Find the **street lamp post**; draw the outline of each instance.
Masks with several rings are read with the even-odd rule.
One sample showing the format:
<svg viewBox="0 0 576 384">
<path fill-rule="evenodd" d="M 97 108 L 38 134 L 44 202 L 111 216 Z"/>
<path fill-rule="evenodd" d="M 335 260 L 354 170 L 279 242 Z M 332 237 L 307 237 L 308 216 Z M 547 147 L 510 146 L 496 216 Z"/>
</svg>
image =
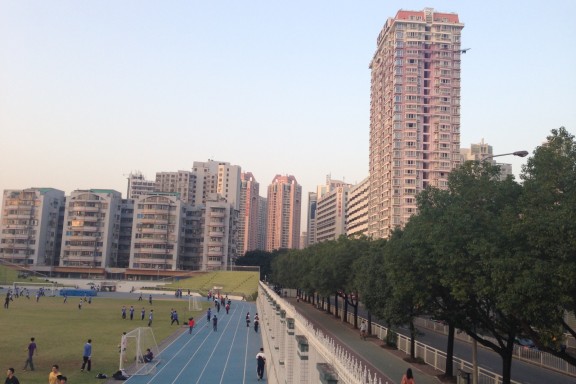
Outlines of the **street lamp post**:
<svg viewBox="0 0 576 384">
<path fill-rule="evenodd" d="M 478 350 L 477 341 L 475 338 L 472 338 L 472 363 L 473 363 L 472 382 L 474 384 L 478 384 L 478 361 L 477 354 Z M 482 155 L 481 162 L 486 162 L 486 161 L 495 157 L 508 156 L 510 155 L 520 157 L 525 157 L 530 153 L 525 150 L 522 150 L 509 153 L 493 155 Z"/>
</svg>

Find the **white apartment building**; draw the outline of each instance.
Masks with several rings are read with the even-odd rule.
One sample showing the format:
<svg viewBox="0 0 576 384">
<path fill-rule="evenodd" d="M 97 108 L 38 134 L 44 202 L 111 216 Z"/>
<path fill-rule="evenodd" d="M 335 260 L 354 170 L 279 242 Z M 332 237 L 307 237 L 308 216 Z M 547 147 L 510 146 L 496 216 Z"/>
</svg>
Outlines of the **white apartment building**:
<svg viewBox="0 0 576 384">
<path fill-rule="evenodd" d="M 282 176 L 277 174 L 268 188 L 267 197 L 268 201 L 267 222 L 267 238 L 266 251 L 270 252 L 281 249 L 299 249 L 300 235 L 301 203 L 302 187 L 299 185 L 294 176 L 290 175 Z"/>
<path fill-rule="evenodd" d="M 377 49 L 370 64 L 371 78 L 369 174 L 370 180 L 368 235 L 374 238 L 387 238 L 395 227 L 403 227 L 416 211 L 416 195 L 428 186 L 446 188 L 450 170 L 460 165 L 460 79 L 461 33 L 464 26 L 460 22 L 457 14 L 436 12 L 429 7 L 421 11 L 399 10 L 395 17 L 387 20 L 377 39 Z"/>
<path fill-rule="evenodd" d="M 129 199 L 135 199 L 142 195 L 152 194 L 156 189 L 156 181 L 152 180 L 147 180 L 141 172 L 137 171 L 129 174 L 128 178 L 127 197 Z"/>
<path fill-rule="evenodd" d="M 194 161 L 193 165 L 193 172 L 196 176 L 195 194 L 191 201 L 192 204 L 197 205 L 204 204 L 207 199 L 213 199 L 213 194 L 217 194 L 226 199 L 229 203 L 233 205 L 234 209 L 239 210 L 240 205 L 241 177 L 241 167 L 227 162 L 209 160 L 205 162 Z"/>
<path fill-rule="evenodd" d="M 60 261 L 60 266 L 67 267 L 77 267 L 100 268 L 116 266 L 120 231 L 120 217 L 122 200 L 120 192 L 104 189 L 74 190 L 66 201 L 66 206 L 64 216 L 64 223 Z"/>
<path fill-rule="evenodd" d="M 180 241 L 183 234 L 183 223 L 185 211 L 182 201 L 177 193 L 160 193 L 152 195 L 144 195 L 135 200 L 129 268 L 150 269 L 161 271 L 180 269 L 179 261 Z"/>
<path fill-rule="evenodd" d="M 346 210 L 346 236 L 356 238 L 366 234 L 367 237 L 368 227 L 368 214 L 369 192 L 370 191 L 369 184 L 369 178 L 367 177 L 358 184 L 351 187 L 348 196 L 348 202 Z"/>
<path fill-rule="evenodd" d="M 56 189 L 48 188 L 31 188 L 20 190 L 5 190 L 3 194 L 3 200 L 0 225 L 0 258 L 9 263 L 16 264 L 27 267 L 36 266 L 56 266 L 59 259 L 61 231 L 60 227 L 65 199 L 64 192 Z"/>
<path fill-rule="evenodd" d="M 317 205 L 316 224 L 316 242 L 321 242 L 331 240 L 335 240 L 340 236 L 346 234 L 346 210 L 350 185 L 341 182 L 333 183 L 339 185 L 332 190 L 324 193 L 322 197 L 318 199 Z"/>
</svg>

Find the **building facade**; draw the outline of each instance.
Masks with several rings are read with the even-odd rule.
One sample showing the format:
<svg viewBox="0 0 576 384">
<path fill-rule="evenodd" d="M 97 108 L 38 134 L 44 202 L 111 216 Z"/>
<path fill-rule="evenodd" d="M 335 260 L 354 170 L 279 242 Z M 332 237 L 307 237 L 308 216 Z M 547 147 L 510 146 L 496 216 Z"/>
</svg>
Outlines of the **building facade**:
<svg viewBox="0 0 576 384">
<path fill-rule="evenodd" d="M 259 202 L 258 213 L 258 222 L 257 227 L 258 225 L 257 244 L 257 250 L 265 250 L 267 242 L 267 222 L 268 202 L 267 198 L 260 196 L 258 198 Z"/>
<path fill-rule="evenodd" d="M 194 161 L 193 165 L 193 172 L 196 176 L 195 195 L 191 202 L 195 205 L 205 204 L 208 199 L 214 200 L 216 194 L 225 199 L 238 211 L 240 205 L 241 177 L 241 167 L 227 162 L 209 160 L 205 162 Z"/>
<path fill-rule="evenodd" d="M 120 220 L 122 199 L 120 192 L 114 190 L 98 189 L 73 191 L 66 201 L 64 217 L 64 226 L 62 240 L 62 247 L 59 265 L 65 267 L 75 267 L 96 268 L 115 267 L 117 263 L 119 238 L 120 234 Z"/>
<path fill-rule="evenodd" d="M 490 164 L 500 166 L 500 179 L 505 180 L 508 176 L 513 174 L 512 169 L 512 165 L 508 163 L 498 163 L 495 159 L 490 156 L 494 155 L 493 151 L 493 147 L 484 142 L 483 138 L 480 143 L 475 144 L 471 144 L 470 148 L 461 148 L 461 162 L 470 161 L 488 161 Z"/>
<path fill-rule="evenodd" d="M 156 181 L 152 180 L 147 180 L 141 172 L 134 172 L 129 174 L 128 179 L 127 195 L 128 199 L 135 199 L 142 195 L 153 193 L 156 189 Z"/>
<path fill-rule="evenodd" d="M 237 254 L 241 257 L 248 251 L 256 250 L 258 247 L 258 224 L 259 202 L 259 184 L 251 172 L 241 173 L 241 190 L 239 210 L 238 233 L 238 247 Z"/>
<path fill-rule="evenodd" d="M 271 183 L 268 187 L 267 198 L 268 202 L 267 221 L 267 240 L 266 251 L 270 252 L 280 249 L 299 249 L 300 234 L 301 202 L 302 188 L 297 182 L 294 176 L 286 176 L 276 175 Z"/>
<path fill-rule="evenodd" d="M 416 195 L 428 186 L 443 188 L 447 186 L 447 179 L 451 170 L 460 164 L 460 86 L 461 24 L 457 14 L 436 12 L 429 7 L 421 11 L 398 11 L 395 17 L 388 19 L 378 37 L 376 51 L 370 64 L 371 83 L 369 171 L 370 182 L 368 235 L 374 238 L 387 238 L 395 227 L 402 227 L 416 211 Z"/>
<path fill-rule="evenodd" d="M 188 204 L 194 204 L 194 200 L 196 191 L 196 174 L 190 171 L 180 170 L 176 172 L 156 172 L 155 192 L 166 193 L 170 194 L 177 193 L 181 201 Z"/>
<path fill-rule="evenodd" d="M 317 206 L 316 229 L 316 242 L 321 242 L 331 240 L 335 240 L 342 235 L 346 235 L 346 209 L 348 201 L 348 195 L 350 188 L 349 184 L 342 183 L 330 191 L 325 193 L 318 201 Z"/>
<path fill-rule="evenodd" d="M 359 183 L 351 187 L 348 196 L 348 202 L 346 210 L 346 236 L 355 238 L 368 235 L 368 219 L 369 187 L 369 178 L 366 178 Z"/>
<path fill-rule="evenodd" d="M 33 265 L 38 266 L 57 266 L 59 259 L 62 233 L 61 229 L 65 199 L 64 192 L 50 188 L 31 188 L 22 190 L 4 190 L 0 227 L 0 259 L 12 264 L 28 267 Z"/>
<path fill-rule="evenodd" d="M 134 201 L 134 213 L 129 268 L 149 269 L 163 271 L 180 269 L 179 260 L 180 246 L 183 229 L 184 210 L 182 201 L 177 193 L 161 193 L 150 195 L 143 195 Z"/>
<path fill-rule="evenodd" d="M 306 240 L 307 246 L 312 245 L 316 243 L 316 226 L 317 204 L 317 192 L 309 192 L 308 195 L 307 218 L 307 242 Z"/>
</svg>

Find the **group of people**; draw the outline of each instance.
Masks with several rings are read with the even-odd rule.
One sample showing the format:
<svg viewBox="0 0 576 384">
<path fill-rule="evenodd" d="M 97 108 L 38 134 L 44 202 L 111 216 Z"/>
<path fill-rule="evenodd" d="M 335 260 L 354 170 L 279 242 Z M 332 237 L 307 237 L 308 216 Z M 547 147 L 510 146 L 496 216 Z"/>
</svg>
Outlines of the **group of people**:
<svg viewBox="0 0 576 384">
<path fill-rule="evenodd" d="M 259 318 L 258 313 L 255 313 L 254 318 L 254 329 L 257 334 L 259 327 Z M 250 317 L 250 313 L 248 312 L 246 316 L 246 326 L 249 327 L 250 327 L 251 318 Z"/>
</svg>

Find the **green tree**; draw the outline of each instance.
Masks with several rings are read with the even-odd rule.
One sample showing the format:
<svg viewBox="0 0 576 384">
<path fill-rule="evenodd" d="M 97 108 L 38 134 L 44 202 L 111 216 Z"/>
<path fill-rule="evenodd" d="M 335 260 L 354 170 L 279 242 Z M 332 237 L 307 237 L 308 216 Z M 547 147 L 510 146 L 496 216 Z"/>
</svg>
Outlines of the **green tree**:
<svg viewBox="0 0 576 384">
<path fill-rule="evenodd" d="M 524 332 L 531 337 L 539 348 L 556 355 L 576 366 L 576 359 L 559 348 L 563 329 L 576 338 L 576 331 L 563 320 L 566 311 L 574 313 L 576 309 L 576 222 L 573 217 L 576 210 L 576 145 L 574 136 L 562 127 L 551 131 L 545 144 L 537 148 L 523 169 L 522 176 L 524 189 L 521 201 L 522 210 L 520 223 L 517 230 L 525 235 L 526 241 L 523 251 L 526 256 L 526 263 L 532 267 L 522 271 L 523 280 L 527 283 L 517 287 L 522 296 L 517 304 L 522 307 L 524 316 L 523 320 Z"/>
</svg>

